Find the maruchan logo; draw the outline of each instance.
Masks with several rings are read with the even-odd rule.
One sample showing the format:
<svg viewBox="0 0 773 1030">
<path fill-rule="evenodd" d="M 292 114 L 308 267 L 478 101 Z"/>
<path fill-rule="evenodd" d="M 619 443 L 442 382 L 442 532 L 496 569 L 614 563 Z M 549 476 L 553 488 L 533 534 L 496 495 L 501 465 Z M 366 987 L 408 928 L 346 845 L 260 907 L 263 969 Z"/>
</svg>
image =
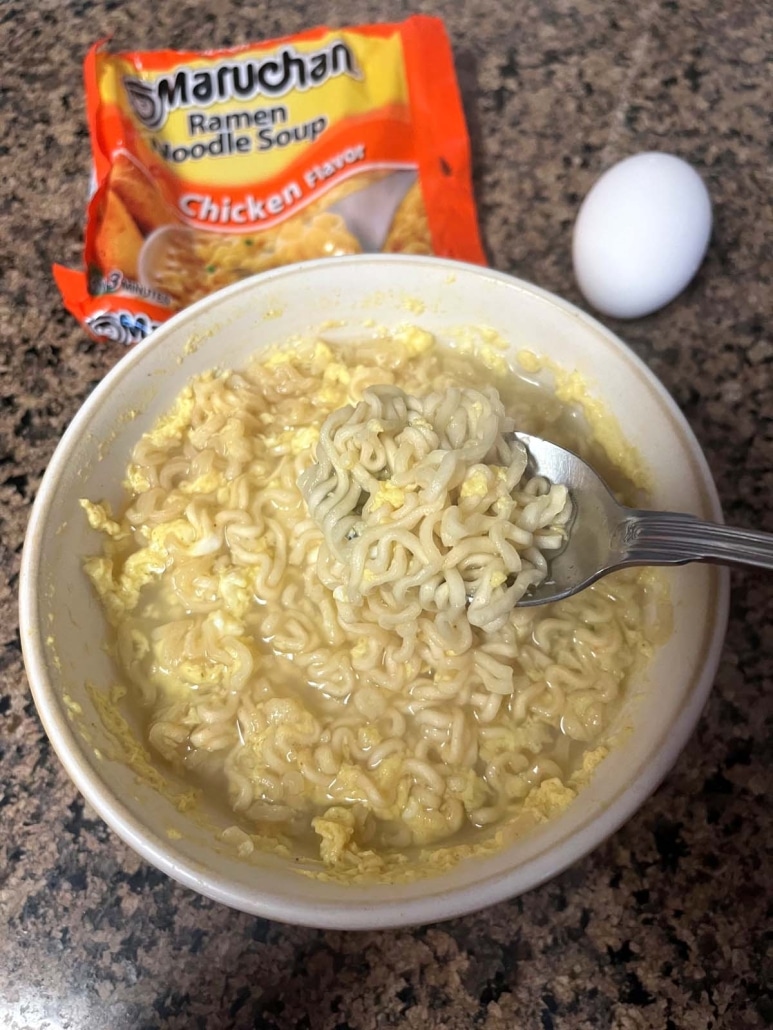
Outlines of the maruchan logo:
<svg viewBox="0 0 773 1030">
<path fill-rule="evenodd" d="M 86 326 L 92 334 L 100 339 L 126 346 L 132 345 L 142 341 L 160 324 L 142 313 L 136 314 L 125 311 L 120 312 L 104 312 L 86 319 Z"/>
<path fill-rule="evenodd" d="M 321 85 L 332 78 L 344 75 L 359 79 L 361 75 L 351 50 L 343 41 L 338 40 L 317 51 L 299 52 L 289 45 L 264 58 L 222 63 L 208 69 L 179 68 L 175 73 L 149 81 L 125 76 L 123 83 L 132 110 L 143 125 L 151 130 L 161 129 L 172 110 L 206 106 L 234 99 L 246 102 L 262 95 L 268 98 L 281 97 L 294 90 L 304 91 Z"/>
</svg>

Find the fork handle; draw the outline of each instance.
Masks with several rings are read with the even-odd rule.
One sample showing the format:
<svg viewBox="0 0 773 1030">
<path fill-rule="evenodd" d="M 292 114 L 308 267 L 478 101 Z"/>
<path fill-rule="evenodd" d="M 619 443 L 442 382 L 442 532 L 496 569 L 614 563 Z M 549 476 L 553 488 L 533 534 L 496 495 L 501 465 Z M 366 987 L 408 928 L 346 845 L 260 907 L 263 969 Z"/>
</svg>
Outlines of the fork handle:
<svg viewBox="0 0 773 1030">
<path fill-rule="evenodd" d="M 628 510 L 618 529 L 618 537 L 625 564 L 660 565 L 681 564 L 694 561 L 736 565 L 749 565 L 773 570 L 773 534 L 731 527 L 706 521 L 690 514 Z"/>
</svg>

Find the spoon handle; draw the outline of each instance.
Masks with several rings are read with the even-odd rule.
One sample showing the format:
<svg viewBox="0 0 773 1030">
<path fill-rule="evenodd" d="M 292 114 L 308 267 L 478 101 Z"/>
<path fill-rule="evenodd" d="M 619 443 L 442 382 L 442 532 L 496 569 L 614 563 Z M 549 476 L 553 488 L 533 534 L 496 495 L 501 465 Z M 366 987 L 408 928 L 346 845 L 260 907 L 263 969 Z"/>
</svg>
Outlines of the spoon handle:
<svg viewBox="0 0 773 1030">
<path fill-rule="evenodd" d="M 625 563 L 649 565 L 676 564 L 698 561 L 735 565 L 750 565 L 773 570 L 773 534 L 731 527 L 706 521 L 688 514 L 628 510 L 619 528 L 619 540 Z"/>
</svg>

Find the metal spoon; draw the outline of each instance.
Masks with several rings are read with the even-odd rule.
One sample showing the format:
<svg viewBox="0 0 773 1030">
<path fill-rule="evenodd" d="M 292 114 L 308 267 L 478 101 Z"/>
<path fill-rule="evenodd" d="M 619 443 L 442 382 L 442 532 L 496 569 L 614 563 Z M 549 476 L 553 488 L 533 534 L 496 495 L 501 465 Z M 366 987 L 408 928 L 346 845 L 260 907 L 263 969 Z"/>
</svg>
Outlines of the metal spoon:
<svg viewBox="0 0 773 1030">
<path fill-rule="evenodd" d="M 582 460 L 572 452 L 539 438 L 519 432 L 514 434 L 527 448 L 530 458 L 529 471 L 568 487 L 574 510 L 568 529 L 568 539 L 562 550 L 549 559 L 549 577 L 517 602 L 520 607 L 540 605 L 573 595 L 612 571 L 629 566 L 678 565 L 695 561 L 734 565 L 747 565 L 773 569 L 773 535 L 711 523 L 690 514 L 632 509 L 620 505 L 613 497 L 603 480 Z"/>
</svg>

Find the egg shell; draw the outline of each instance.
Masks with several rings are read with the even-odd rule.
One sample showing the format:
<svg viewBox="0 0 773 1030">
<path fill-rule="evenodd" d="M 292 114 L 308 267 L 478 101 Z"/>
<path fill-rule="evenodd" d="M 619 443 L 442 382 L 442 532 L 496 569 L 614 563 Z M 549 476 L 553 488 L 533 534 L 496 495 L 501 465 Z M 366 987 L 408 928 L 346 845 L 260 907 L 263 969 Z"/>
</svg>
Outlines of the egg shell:
<svg viewBox="0 0 773 1030">
<path fill-rule="evenodd" d="M 593 307 L 608 315 L 625 319 L 641 317 L 657 310 L 673 300 L 688 284 L 699 268 L 708 246 L 712 223 L 711 201 L 706 187 L 698 173 L 682 159 L 670 154 L 649 152 L 632 156 L 613 166 L 597 180 L 582 203 L 575 225 L 573 241 L 573 260 L 576 279 L 581 291 Z"/>
</svg>

